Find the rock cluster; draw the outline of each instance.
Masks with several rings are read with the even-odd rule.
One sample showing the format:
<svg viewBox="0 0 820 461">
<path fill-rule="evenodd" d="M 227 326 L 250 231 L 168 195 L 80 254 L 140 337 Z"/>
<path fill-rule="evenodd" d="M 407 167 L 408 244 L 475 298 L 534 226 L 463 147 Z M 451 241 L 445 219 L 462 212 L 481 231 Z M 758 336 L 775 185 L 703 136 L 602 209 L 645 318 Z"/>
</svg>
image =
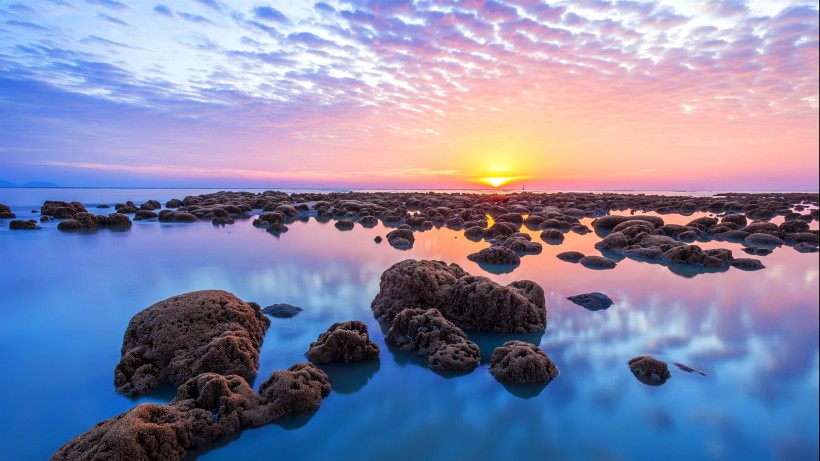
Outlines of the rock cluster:
<svg viewBox="0 0 820 461">
<path fill-rule="evenodd" d="M 444 317 L 437 309 L 432 308 L 428 309 L 419 308 L 417 309 L 405 309 L 396 316 L 386 337 L 386 342 L 404 351 L 416 351 L 420 355 L 426 357 L 428 367 L 437 371 L 460 371 L 474 368 L 480 360 L 480 351 L 478 346 L 468 339 L 467 335 L 455 325 Z"/>
<path fill-rule="evenodd" d="M 1 203 L 0 204 L 0 219 L 12 219 L 16 218 L 16 214 L 11 211 L 10 207 Z"/>
<path fill-rule="evenodd" d="M 168 404 L 161 405 L 146 403 L 104 421 L 66 443 L 52 456 L 51 461 L 107 460 L 182 461 L 190 450 L 205 447 L 215 441 L 245 428 L 262 426 L 291 413 L 313 410 L 319 407 L 323 397 L 328 395 L 331 389 L 326 374 L 310 363 L 299 363 L 285 370 L 273 372 L 256 393 L 241 376 L 203 373 L 189 379 L 179 386 L 176 397 Z"/>
<path fill-rule="evenodd" d="M 379 358 L 379 347 L 370 340 L 367 326 L 360 321 L 335 322 L 327 331 L 322 333 L 315 342 L 310 343 L 309 349 L 305 354 L 312 363 L 344 363 L 371 360 Z"/>
<path fill-rule="evenodd" d="M 455 264 L 448 265 L 442 261 L 414 260 L 410 259 L 394 264 L 381 275 L 380 290 L 370 306 L 379 321 L 392 323 L 395 317 L 403 310 L 409 308 L 439 309 L 442 315 L 463 330 L 516 333 L 545 331 L 546 325 L 546 309 L 543 289 L 534 282 L 525 280 L 513 282 L 506 286 L 502 286 L 484 277 L 471 275 Z"/>
<path fill-rule="evenodd" d="M 502 382 L 518 384 L 548 383 L 560 373 L 558 369 L 543 350 L 530 343 L 512 340 L 505 343 L 494 350 L 490 360 L 490 371 L 497 380 Z"/>
<path fill-rule="evenodd" d="M 195 376 L 208 371 L 224 375 L 235 374 L 248 378 L 257 372 L 262 339 L 270 323 L 256 303 L 246 303 L 229 293 L 217 290 L 205 290 L 178 295 L 159 302 L 138 313 L 131 319 L 124 335 L 120 362 L 115 369 L 115 385 L 118 391 L 130 395 L 137 395 L 151 390 L 164 383 L 178 385 Z"/>
</svg>

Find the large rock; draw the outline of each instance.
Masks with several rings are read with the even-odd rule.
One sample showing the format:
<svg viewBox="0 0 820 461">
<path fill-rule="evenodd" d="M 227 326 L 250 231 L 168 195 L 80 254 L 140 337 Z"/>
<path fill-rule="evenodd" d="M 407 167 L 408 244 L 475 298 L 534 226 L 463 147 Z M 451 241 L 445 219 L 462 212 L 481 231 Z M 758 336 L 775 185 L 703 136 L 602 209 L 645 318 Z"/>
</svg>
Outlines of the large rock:
<svg viewBox="0 0 820 461">
<path fill-rule="evenodd" d="M 472 276 L 455 264 L 448 265 L 440 261 L 418 260 L 405 260 L 391 266 L 381 275 L 380 290 L 370 306 L 379 321 L 391 323 L 397 314 L 407 308 L 437 308 L 449 320 L 465 330 L 518 333 L 543 331 L 546 327 L 546 309 L 543 289 L 534 282 L 525 280 L 513 282 L 506 286 L 502 286 L 484 277 Z"/>
<path fill-rule="evenodd" d="M 530 343 L 515 340 L 507 342 L 496 348 L 491 356 L 489 370 L 498 381 L 517 384 L 548 383 L 558 375 L 559 371 L 544 351 Z"/>
<path fill-rule="evenodd" d="M 190 450 L 201 449 L 218 440 L 245 428 L 262 426 L 289 414 L 318 408 L 323 397 L 330 393 L 330 385 L 324 372 L 309 363 L 299 363 L 285 370 L 275 372 L 259 387 L 259 393 L 255 392 L 242 377 L 234 375 L 223 376 L 215 373 L 205 373 L 189 379 L 178 388 L 177 395 L 170 403 L 162 405 L 146 403 L 104 421 L 66 443 L 51 457 L 52 461 L 106 460 L 119 461 L 183 461 Z"/>
<path fill-rule="evenodd" d="M 311 362 L 317 363 L 354 362 L 377 359 L 379 355 L 379 347 L 369 339 L 367 326 L 362 322 L 354 320 L 334 324 L 325 332 L 321 333 L 317 340 L 311 343 L 308 350 L 305 354 Z"/>
<path fill-rule="evenodd" d="M 138 313 L 131 319 L 124 335 L 121 360 L 115 369 L 115 385 L 118 391 L 131 395 L 137 395 L 151 390 L 164 383 L 180 384 L 194 376 L 207 372 L 216 372 L 224 375 L 233 374 L 248 377 L 255 375 L 258 367 L 260 346 L 270 321 L 255 303 L 246 303 L 229 293 L 218 290 L 205 290 L 178 295 L 159 302 Z"/>
<path fill-rule="evenodd" d="M 460 371 L 474 368 L 480 360 L 480 351 L 478 346 L 468 339 L 467 335 L 455 325 L 444 317 L 437 309 L 405 309 L 394 318 L 392 325 L 385 339 L 387 343 L 395 346 L 404 351 L 417 351 L 418 354 L 427 358 L 428 368 L 439 371 Z"/>
</svg>

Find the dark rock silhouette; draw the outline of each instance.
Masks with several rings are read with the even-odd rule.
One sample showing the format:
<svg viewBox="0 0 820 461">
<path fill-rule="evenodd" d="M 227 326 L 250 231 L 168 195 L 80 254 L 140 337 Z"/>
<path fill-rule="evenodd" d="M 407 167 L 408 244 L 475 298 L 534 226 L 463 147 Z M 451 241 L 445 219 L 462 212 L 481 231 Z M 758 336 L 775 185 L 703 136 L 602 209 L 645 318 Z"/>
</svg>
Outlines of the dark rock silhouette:
<svg viewBox="0 0 820 461">
<path fill-rule="evenodd" d="M 600 270 L 612 269 L 616 267 L 617 263 L 611 259 L 600 256 L 596 256 L 586 256 L 577 261 L 586 268 Z"/>
<path fill-rule="evenodd" d="M 576 251 L 569 251 L 567 252 L 563 252 L 556 255 L 557 258 L 563 261 L 577 263 L 586 256 L 584 254 Z"/>
<path fill-rule="evenodd" d="M 263 310 L 264 313 L 273 317 L 280 318 L 288 318 L 292 317 L 296 315 L 304 309 L 290 304 L 282 303 L 278 303 L 265 307 Z"/>
<path fill-rule="evenodd" d="M 614 302 L 605 294 L 598 292 L 592 292 L 568 297 L 567 299 L 589 310 L 594 311 L 609 308 Z"/>
</svg>

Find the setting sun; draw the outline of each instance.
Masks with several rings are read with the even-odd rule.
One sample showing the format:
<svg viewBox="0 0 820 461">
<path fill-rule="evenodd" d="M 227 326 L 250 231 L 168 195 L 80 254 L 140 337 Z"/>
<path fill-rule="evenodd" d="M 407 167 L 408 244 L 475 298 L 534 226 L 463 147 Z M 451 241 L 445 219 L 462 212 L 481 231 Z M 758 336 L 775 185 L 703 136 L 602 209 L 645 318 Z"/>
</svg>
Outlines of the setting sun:
<svg viewBox="0 0 820 461">
<path fill-rule="evenodd" d="M 514 177 L 484 177 L 479 180 L 487 183 L 496 188 L 511 181 L 515 179 Z"/>
</svg>

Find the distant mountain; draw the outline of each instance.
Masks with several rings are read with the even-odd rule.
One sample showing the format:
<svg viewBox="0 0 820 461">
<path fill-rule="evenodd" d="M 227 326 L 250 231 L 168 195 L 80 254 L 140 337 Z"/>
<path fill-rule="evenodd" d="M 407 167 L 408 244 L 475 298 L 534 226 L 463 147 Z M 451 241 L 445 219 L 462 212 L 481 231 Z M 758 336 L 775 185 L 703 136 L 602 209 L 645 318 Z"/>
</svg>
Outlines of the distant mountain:
<svg viewBox="0 0 820 461">
<path fill-rule="evenodd" d="M 22 187 L 25 188 L 55 188 L 62 187 L 54 183 L 46 181 L 34 181 L 25 183 L 21 185 L 16 184 L 9 181 L 4 180 L 0 179 L 0 188 Z"/>
<path fill-rule="evenodd" d="M 31 182 L 27 182 L 20 186 L 20 187 L 43 188 L 55 188 L 62 187 L 52 182 L 44 181 L 33 181 Z"/>
</svg>

